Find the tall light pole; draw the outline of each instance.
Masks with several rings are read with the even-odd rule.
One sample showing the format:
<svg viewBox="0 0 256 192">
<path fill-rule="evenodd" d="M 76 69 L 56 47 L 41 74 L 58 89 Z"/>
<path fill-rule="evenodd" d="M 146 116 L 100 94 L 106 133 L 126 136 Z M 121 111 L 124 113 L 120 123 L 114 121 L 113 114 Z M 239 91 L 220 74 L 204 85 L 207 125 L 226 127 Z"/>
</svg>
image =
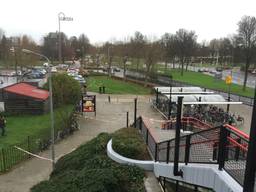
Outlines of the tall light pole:
<svg viewBox="0 0 256 192">
<path fill-rule="evenodd" d="M 58 37 L 59 41 L 59 48 L 58 52 L 59 56 L 58 54 L 59 58 L 59 64 L 61 64 L 62 57 L 62 53 L 61 38 L 61 34 L 60 21 L 73 21 L 73 18 L 71 17 L 66 17 L 64 13 L 62 12 L 61 11 L 58 15 L 58 19 L 59 31 Z"/>
<path fill-rule="evenodd" d="M 51 145 L 52 161 L 52 166 L 53 170 L 55 166 L 55 153 L 54 144 L 55 140 L 54 125 L 54 120 L 53 105 L 52 88 L 52 75 L 50 66 L 48 65 L 49 81 L 49 86 L 50 102 L 50 108 L 51 124 Z M 46 56 L 36 52 L 26 49 L 22 49 L 22 52 L 30 54 L 33 54 L 42 57 L 47 60 L 48 64 L 49 64 L 50 64 L 50 60 Z"/>
</svg>

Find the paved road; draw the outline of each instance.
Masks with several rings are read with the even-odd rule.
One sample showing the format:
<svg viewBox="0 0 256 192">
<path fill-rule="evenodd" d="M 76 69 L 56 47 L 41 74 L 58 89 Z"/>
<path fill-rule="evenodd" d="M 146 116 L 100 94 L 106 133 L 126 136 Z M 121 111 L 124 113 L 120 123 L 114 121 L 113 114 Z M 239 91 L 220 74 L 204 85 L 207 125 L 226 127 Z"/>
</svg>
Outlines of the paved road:
<svg viewBox="0 0 256 192">
<path fill-rule="evenodd" d="M 64 140 L 56 144 L 56 157 L 60 157 L 70 152 L 76 148 L 83 143 L 91 139 L 97 135 L 102 132 L 113 132 L 125 126 L 126 122 L 126 112 L 129 111 L 130 113 L 130 124 L 133 120 L 133 114 L 134 98 L 137 96 L 131 95 L 117 95 L 111 96 L 111 103 L 108 103 L 108 95 L 97 95 L 97 115 L 95 118 L 93 114 L 88 114 L 88 116 L 81 118 L 79 122 L 80 126 L 80 130 L 76 132 L 71 136 Z M 41 160 L 33 158 L 20 164 L 16 166 L 16 168 L 9 172 L 0 176 L 0 192 L 28 192 L 31 187 L 37 183 L 48 178 L 51 171 L 51 162 Z M 160 114 L 150 108 L 149 101 L 149 96 L 138 96 L 138 115 L 145 115 L 151 118 L 161 118 Z M 48 149 L 39 155 L 46 157 L 50 157 L 50 152 Z"/>
</svg>

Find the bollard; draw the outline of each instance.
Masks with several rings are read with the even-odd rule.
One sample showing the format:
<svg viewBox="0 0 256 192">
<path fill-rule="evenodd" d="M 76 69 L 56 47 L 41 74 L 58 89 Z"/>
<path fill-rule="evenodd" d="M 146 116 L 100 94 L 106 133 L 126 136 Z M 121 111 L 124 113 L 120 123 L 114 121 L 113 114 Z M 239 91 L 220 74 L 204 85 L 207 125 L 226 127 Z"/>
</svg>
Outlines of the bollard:
<svg viewBox="0 0 256 192">
<path fill-rule="evenodd" d="M 134 126 L 136 129 L 136 125 L 137 111 L 137 98 L 135 98 L 134 101 Z"/>
<path fill-rule="evenodd" d="M 126 126 L 128 129 L 129 125 L 129 112 L 127 112 L 126 117 Z"/>
<path fill-rule="evenodd" d="M 111 100 L 110 96 L 108 96 L 108 97 L 108 101 L 110 104 Z"/>
</svg>

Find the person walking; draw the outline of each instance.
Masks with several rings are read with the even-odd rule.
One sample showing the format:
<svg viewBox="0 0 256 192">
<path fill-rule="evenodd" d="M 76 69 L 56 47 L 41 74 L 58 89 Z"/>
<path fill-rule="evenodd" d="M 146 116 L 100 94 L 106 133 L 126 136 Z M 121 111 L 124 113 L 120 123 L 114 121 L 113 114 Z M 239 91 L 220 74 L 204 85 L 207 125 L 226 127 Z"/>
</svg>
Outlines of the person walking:
<svg viewBox="0 0 256 192">
<path fill-rule="evenodd" d="M 5 134 L 5 129 L 6 121 L 3 115 L 0 115 L 0 127 L 2 130 L 2 134 L 0 135 L 4 136 Z"/>
</svg>

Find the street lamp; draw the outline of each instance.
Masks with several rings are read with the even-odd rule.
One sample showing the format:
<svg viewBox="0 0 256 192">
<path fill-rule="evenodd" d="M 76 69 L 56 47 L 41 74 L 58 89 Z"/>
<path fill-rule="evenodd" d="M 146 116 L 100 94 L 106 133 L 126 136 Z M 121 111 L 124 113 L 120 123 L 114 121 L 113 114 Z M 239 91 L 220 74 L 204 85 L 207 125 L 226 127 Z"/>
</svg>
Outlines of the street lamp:
<svg viewBox="0 0 256 192">
<path fill-rule="evenodd" d="M 55 162 L 55 157 L 54 142 L 55 138 L 54 127 L 54 120 L 53 105 L 52 88 L 52 76 L 50 66 L 48 65 L 49 81 L 49 86 L 50 102 L 50 108 L 51 124 L 51 144 L 52 160 L 52 167 L 54 170 Z M 50 60 L 46 56 L 36 52 L 26 49 L 22 49 L 22 52 L 30 54 L 33 54 L 42 57 L 47 60 L 48 64 L 49 64 L 50 64 Z"/>
<path fill-rule="evenodd" d="M 73 18 L 71 17 L 66 17 L 64 13 L 62 12 L 61 11 L 58 15 L 59 32 L 58 39 L 59 37 L 59 63 L 61 64 L 62 57 L 61 42 L 61 34 L 60 25 L 60 21 L 73 21 Z"/>
</svg>

